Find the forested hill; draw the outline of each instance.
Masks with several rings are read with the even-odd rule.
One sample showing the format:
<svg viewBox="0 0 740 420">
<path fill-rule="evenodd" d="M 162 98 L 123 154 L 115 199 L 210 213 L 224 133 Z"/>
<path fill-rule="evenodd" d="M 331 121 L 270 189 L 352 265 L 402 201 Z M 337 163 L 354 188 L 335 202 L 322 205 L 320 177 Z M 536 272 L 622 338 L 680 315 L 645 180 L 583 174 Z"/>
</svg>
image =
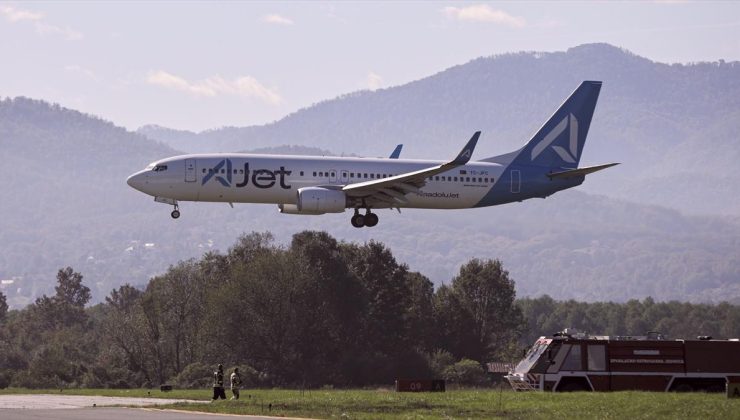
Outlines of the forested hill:
<svg viewBox="0 0 740 420">
<path fill-rule="evenodd" d="M 0 210 L 0 287 L 13 307 L 21 307 L 53 289 L 54 274 L 61 267 L 72 266 L 84 274 L 92 290 L 94 303 L 123 283 L 142 285 L 177 261 L 200 256 L 208 250 L 226 250 L 242 232 L 271 230 L 279 244 L 288 242 L 294 233 L 309 229 L 326 231 L 340 240 L 351 242 L 381 241 L 393 250 L 399 261 L 429 277 L 436 284 L 448 283 L 459 267 L 473 257 L 502 259 L 516 282 L 518 297 L 548 294 L 554 298 L 596 301 L 640 299 L 650 296 L 657 300 L 722 301 L 740 302 L 740 227 L 737 217 L 689 216 L 675 210 L 586 193 L 583 188 L 562 192 L 548 199 L 473 210 L 380 212 L 381 222 L 377 228 L 357 230 L 349 225 L 347 213 L 310 217 L 277 214 L 276 206 L 209 204 L 182 203 L 182 217 L 176 221 L 169 218 L 169 208 L 126 186 L 125 178 L 154 160 L 179 153 L 169 147 L 100 119 L 41 101 L 19 98 L 0 100 L 0 157 L 7 165 Z M 628 162 L 617 168 L 591 176 L 584 186 L 605 184 L 623 185 L 621 178 L 634 165 Z M 721 187 L 732 193 L 736 186 L 708 176 L 703 185 L 705 192 Z M 482 59 L 469 64 L 501 60 L 535 60 L 531 54 L 517 54 L 500 58 Z M 646 61 L 610 47 L 590 46 L 641 62 Z M 422 154 L 419 147 L 405 142 L 404 156 L 416 157 Z M 736 194 L 714 194 L 708 204 L 737 199 Z M 378 145 L 372 156 L 384 156 L 392 150 L 395 140 L 386 146 Z M 391 90 L 360 94 L 356 97 L 391 94 Z M 698 169 L 709 167 L 715 161 L 704 159 Z M 694 190 L 686 183 L 675 186 L 688 189 L 679 198 Z M 691 202 L 701 202 L 706 195 L 690 196 Z M 552 54 L 552 57 L 570 57 L 574 52 Z M 352 106 L 354 98 L 343 98 L 341 103 Z M 454 74 L 465 67 L 448 70 Z M 287 147 L 287 151 L 305 150 Z"/>
<path fill-rule="evenodd" d="M 400 142 L 405 144 L 404 155 L 422 158 L 441 158 L 454 155 L 458 148 L 476 129 L 483 132 L 474 159 L 512 151 L 530 137 L 582 80 L 600 80 L 604 83 L 584 155 L 584 164 L 623 162 L 623 166 L 610 170 L 609 177 L 596 177 L 584 186 L 590 191 L 630 200 L 663 205 L 690 212 L 740 215 L 740 174 L 731 170 L 740 157 L 740 73 L 740 63 L 662 64 L 607 44 L 587 44 L 561 52 L 542 53 L 524 52 L 480 58 L 408 84 L 375 91 L 355 92 L 302 109 L 272 124 L 240 128 L 234 127 L 210 130 L 198 134 L 155 127 L 144 128 L 140 132 L 186 151 L 229 151 L 284 144 L 287 138 L 293 144 L 318 147 L 340 153 L 380 156 Z"/>
</svg>

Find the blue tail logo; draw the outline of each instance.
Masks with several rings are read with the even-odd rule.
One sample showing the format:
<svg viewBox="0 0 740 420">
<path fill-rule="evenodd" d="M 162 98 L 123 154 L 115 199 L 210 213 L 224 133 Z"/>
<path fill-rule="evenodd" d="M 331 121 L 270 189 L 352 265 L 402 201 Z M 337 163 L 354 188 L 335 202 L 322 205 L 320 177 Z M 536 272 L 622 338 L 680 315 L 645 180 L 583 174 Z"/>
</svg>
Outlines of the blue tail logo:
<svg viewBox="0 0 740 420">
<path fill-rule="evenodd" d="M 573 164 L 577 164 L 578 148 L 578 120 L 572 113 L 567 116 L 550 131 L 540 142 L 536 144 L 531 153 L 531 160 L 533 161 L 549 146 L 556 140 L 569 128 L 569 140 L 568 145 L 569 151 L 561 146 L 557 145 L 551 147 L 563 161 Z"/>
<path fill-rule="evenodd" d="M 224 159 L 217 164 L 213 169 L 209 169 L 207 175 L 203 177 L 202 186 L 215 176 L 215 179 L 225 187 L 230 187 L 232 180 L 232 163 L 230 159 Z M 218 173 L 223 170 L 226 165 L 225 172 L 226 178 Z"/>
</svg>

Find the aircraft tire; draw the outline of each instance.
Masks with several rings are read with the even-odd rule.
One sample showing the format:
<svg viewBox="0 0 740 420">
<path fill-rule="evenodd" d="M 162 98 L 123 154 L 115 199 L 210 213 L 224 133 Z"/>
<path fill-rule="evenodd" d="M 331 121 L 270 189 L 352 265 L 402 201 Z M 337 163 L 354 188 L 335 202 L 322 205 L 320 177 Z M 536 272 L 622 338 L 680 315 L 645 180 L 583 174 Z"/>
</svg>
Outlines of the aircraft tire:
<svg viewBox="0 0 740 420">
<path fill-rule="evenodd" d="M 356 227 L 357 228 L 361 228 L 366 225 L 365 224 L 365 216 L 364 216 L 360 214 L 354 214 L 356 215 L 352 216 L 351 221 L 352 226 Z"/>
<path fill-rule="evenodd" d="M 365 226 L 370 227 L 376 226 L 379 220 L 378 216 L 376 214 L 372 213 L 367 213 L 364 217 L 364 222 Z"/>
<path fill-rule="evenodd" d="M 180 212 L 177 210 L 173 210 L 171 213 L 171 217 L 174 219 L 176 219 L 180 217 Z"/>
</svg>

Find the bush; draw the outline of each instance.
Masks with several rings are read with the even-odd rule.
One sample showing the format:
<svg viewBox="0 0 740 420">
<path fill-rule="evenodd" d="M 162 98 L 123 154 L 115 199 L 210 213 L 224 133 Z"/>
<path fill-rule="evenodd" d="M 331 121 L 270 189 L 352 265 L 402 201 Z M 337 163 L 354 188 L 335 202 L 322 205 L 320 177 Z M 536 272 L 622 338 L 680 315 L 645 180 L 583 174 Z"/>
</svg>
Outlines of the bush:
<svg viewBox="0 0 740 420">
<path fill-rule="evenodd" d="M 182 372 L 172 379 L 173 385 L 179 388 L 192 389 L 212 387 L 212 376 L 214 371 L 214 367 L 200 362 L 196 362 L 185 367 Z M 225 383 L 226 381 L 226 373 L 225 375 Z"/>
<path fill-rule="evenodd" d="M 444 378 L 446 370 L 455 363 L 455 359 L 453 355 L 449 352 L 445 350 L 441 349 L 437 349 L 432 353 L 427 356 L 428 360 L 428 363 L 434 377 L 437 378 Z"/>
<path fill-rule="evenodd" d="M 8 387 L 9 386 L 11 381 L 12 373 L 11 371 L 6 370 L 4 371 L 0 371 L 0 389 L 4 389 Z"/>
<path fill-rule="evenodd" d="M 486 383 L 485 371 L 479 363 L 473 360 L 467 359 L 463 359 L 448 368 L 444 371 L 444 379 L 450 382 L 450 383 L 465 386 L 478 386 Z"/>
</svg>

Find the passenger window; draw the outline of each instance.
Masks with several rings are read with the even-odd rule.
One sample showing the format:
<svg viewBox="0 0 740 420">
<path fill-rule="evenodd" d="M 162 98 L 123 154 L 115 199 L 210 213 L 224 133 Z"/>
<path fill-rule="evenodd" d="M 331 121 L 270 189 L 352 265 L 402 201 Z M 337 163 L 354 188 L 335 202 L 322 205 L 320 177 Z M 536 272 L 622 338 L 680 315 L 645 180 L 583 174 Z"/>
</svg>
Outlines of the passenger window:
<svg viewBox="0 0 740 420">
<path fill-rule="evenodd" d="M 225 169 L 221 169 L 221 174 L 225 174 Z"/>
<path fill-rule="evenodd" d="M 304 171 L 300 171 L 300 175 L 301 177 L 304 176 Z"/>
<path fill-rule="evenodd" d="M 323 177 L 323 175 L 324 177 L 323 172 L 319 172 L 319 177 Z"/>
<path fill-rule="evenodd" d="M 244 170 L 242 169 L 240 169 L 239 172 L 240 174 L 244 174 Z"/>
<path fill-rule="evenodd" d="M 233 171 L 233 174 L 237 174 L 238 172 L 235 168 Z"/>
<path fill-rule="evenodd" d="M 605 345 L 587 345 L 587 352 L 588 370 L 593 371 L 602 371 L 606 370 L 605 355 Z"/>
<path fill-rule="evenodd" d="M 458 177 L 454 177 L 454 181 L 457 182 L 458 181 Z"/>
<path fill-rule="evenodd" d="M 581 347 L 579 344 L 571 345 L 571 348 L 565 360 L 560 369 L 561 371 L 565 370 L 570 371 L 577 371 L 582 370 Z"/>
<path fill-rule="evenodd" d="M 468 182 L 470 182 L 470 177 L 466 177 L 465 181 Z"/>
<path fill-rule="evenodd" d="M 317 173 L 315 172 L 313 172 L 313 177 L 316 177 L 317 175 Z"/>
<path fill-rule="evenodd" d="M 331 177 L 335 177 L 335 172 L 331 172 Z"/>
<path fill-rule="evenodd" d="M 206 173 L 206 168 L 203 168 L 202 171 L 202 173 Z"/>
<path fill-rule="evenodd" d="M 350 173 L 350 178 L 354 178 L 355 173 L 354 175 L 354 173 Z"/>
<path fill-rule="evenodd" d="M 366 173 L 364 173 L 363 176 L 366 180 L 368 178 L 368 174 Z"/>
</svg>

